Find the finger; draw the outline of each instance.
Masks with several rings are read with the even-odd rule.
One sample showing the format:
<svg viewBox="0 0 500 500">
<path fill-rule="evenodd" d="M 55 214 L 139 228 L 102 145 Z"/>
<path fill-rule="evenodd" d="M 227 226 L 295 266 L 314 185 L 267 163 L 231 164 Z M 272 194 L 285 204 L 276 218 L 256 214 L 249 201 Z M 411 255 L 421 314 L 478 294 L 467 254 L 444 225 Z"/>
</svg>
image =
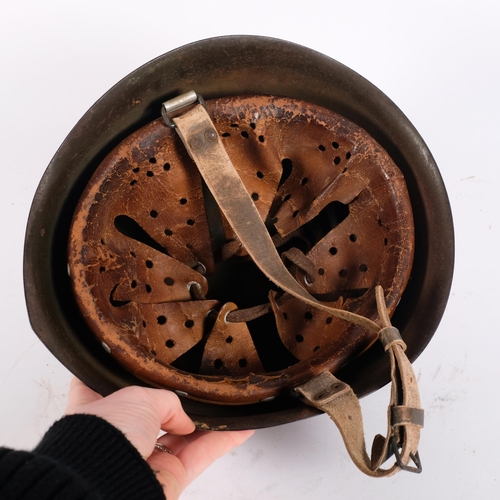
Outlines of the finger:
<svg viewBox="0 0 500 500">
<path fill-rule="evenodd" d="M 168 433 L 164 435 L 157 439 L 157 442 L 165 446 L 172 451 L 173 454 L 176 455 L 189 444 L 199 439 L 208 433 L 207 431 L 195 430 L 194 432 L 186 435 L 176 435 Z"/>
<path fill-rule="evenodd" d="M 186 472 L 181 462 L 176 456 L 161 452 L 154 452 L 147 460 L 147 462 L 156 475 L 157 480 L 159 481 L 164 490 L 165 496 L 168 500 L 177 500 L 183 491 L 189 483 L 186 480 Z"/>
<path fill-rule="evenodd" d="M 167 498 L 176 500 L 188 484 L 192 481 L 219 457 L 241 444 L 255 432 L 251 431 L 220 432 L 212 431 L 197 431 L 185 436 L 179 436 L 167 434 L 157 440 L 172 450 L 172 454 L 161 451 L 154 451 L 147 461 L 156 474 L 163 487 Z"/>
<path fill-rule="evenodd" d="M 78 378 L 74 377 L 71 382 L 69 391 L 68 396 L 68 402 L 65 414 L 69 414 L 74 412 L 76 408 L 89 403 L 102 399 L 102 396 L 88 387 L 81 381 Z"/>
<path fill-rule="evenodd" d="M 195 432 L 185 435 L 176 435 L 168 433 L 164 435 L 157 439 L 157 442 L 162 444 L 172 451 L 173 454 L 176 455 L 184 448 L 193 441 L 199 438 L 200 432 L 206 432 L 204 431 L 193 431 Z"/>
<path fill-rule="evenodd" d="M 191 442 L 181 449 L 176 455 L 182 463 L 186 471 L 186 480 L 188 485 L 192 481 L 216 460 L 225 454 L 243 443 L 254 434 L 254 430 L 247 430 L 245 431 L 199 431 Z"/>
<path fill-rule="evenodd" d="M 189 434 L 193 432 L 195 428 L 194 423 L 185 412 L 177 395 L 173 392 L 159 389 L 143 389 L 156 409 L 160 422 L 160 427 L 163 431 L 174 434 L 181 435 Z"/>
</svg>

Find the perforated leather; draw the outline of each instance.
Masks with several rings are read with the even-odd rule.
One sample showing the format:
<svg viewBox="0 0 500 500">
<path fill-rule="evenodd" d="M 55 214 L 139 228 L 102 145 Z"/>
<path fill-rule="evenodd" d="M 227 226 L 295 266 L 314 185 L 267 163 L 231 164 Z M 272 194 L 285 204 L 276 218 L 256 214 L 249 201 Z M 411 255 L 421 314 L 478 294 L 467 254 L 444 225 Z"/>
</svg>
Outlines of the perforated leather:
<svg viewBox="0 0 500 500">
<path fill-rule="evenodd" d="M 275 288 L 257 269 L 214 201 L 176 133 L 158 119 L 126 138 L 99 166 L 78 204 L 71 229 L 69 261 L 74 291 L 81 310 L 89 325 L 115 358 L 142 379 L 154 385 L 179 390 L 196 399 L 227 404 L 251 403 L 286 393 L 292 388 L 324 370 L 334 371 L 372 344 L 377 334 L 333 316 Z M 388 311 L 392 314 L 406 285 L 412 264 L 414 235 L 412 214 L 403 176 L 386 152 L 364 130 L 333 112 L 300 101 L 268 96 L 208 100 L 207 107 L 227 152 L 281 255 L 293 248 L 308 264 L 301 265 L 300 258 L 283 258 L 299 284 L 321 302 L 376 320 L 375 285 L 384 287 Z M 231 321 L 231 311 L 269 303 L 267 314 L 245 323 Z"/>
</svg>

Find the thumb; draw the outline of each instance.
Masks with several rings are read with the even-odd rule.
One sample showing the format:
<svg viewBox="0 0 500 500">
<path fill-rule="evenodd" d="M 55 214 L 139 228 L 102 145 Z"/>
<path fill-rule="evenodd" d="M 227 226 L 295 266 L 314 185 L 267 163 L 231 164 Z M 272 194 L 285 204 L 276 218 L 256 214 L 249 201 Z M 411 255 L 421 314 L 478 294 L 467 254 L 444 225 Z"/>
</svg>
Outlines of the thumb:
<svg viewBox="0 0 500 500">
<path fill-rule="evenodd" d="M 74 413 L 77 408 L 83 405 L 97 401 L 104 398 L 102 396 L 88 387 L 82 382 L 78 378 L 74 377 L 71 382 L 69 391 L 68 396 L 68 402 L 65 414 Z"/>
</svg>

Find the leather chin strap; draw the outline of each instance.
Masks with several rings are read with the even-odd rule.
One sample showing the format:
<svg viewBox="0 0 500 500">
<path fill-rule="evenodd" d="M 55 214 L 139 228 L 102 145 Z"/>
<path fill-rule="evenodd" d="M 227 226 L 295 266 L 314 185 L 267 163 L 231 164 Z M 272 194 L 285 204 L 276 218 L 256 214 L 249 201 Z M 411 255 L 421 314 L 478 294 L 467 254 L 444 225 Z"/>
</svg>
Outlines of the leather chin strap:
<svg viewBox="0 0 500 500">
<path fill-rule="evenodd" d="M 356 466 L 367 475 L 374 477 L 390 476 L 400 470 L 419 473 L 422 469 L 418 451 L 421 428 L 424 422 L 424 412 L 421 407 L 417 381 L 410 362 L 405 354 L 406 347 L 397 329 L 391 325 L 385 309 L 382 287 L 377 287 L 376 292 L 379 315 L 383 325 L 379 332 L 379 338 L 390 358 L 391 366 L 391 393 L 388 411 L 388 426 L 386 438 L 379 434 L 374 439 L 370 458 L 366 451 L 361 410 L 358 398 L 350 387 L 328 372 L 324 372 L 296 389 L 305 399 L 307 403 L 327 413 L 337 426 L 340 431 L 348 452 Z M 397 462 L 386 470 L 380 466 L 394 454 Z M 408 465 L 413 460 L 414 466 Z"/>
<path fill-rule="evenodd" d="M 379 435 L 375 437 L 370 460 L 366 451 L 361 411 L 358 399 L 350 387 L 328 372 L 324 372 L 295 389 L 303 398 L 305 402 L 327 413 L 339 428 L 347 449 L 353 461 L 362 472 L 374 477 L 390 476 L 401 469 L 420 473 L 421 468 L 418 452 L 420 429 L 423 425 L 423 417 L 416 378 L 410 363 L 404 352 L 406 347 L 397 329 L 392 327 L 387 312 L 382 288 L 377 286 L 376 293 L 380 325 L 364 317 L 350 312 L 329 307 L 313 298 L 291 275 L 283 263 L 251 198 L 234 167 L 210 118 L 199 95 L 192 92 L 175 99 L 182 102 L 182 107 L 201 102 L 172 120 L 169 115 L 169 102 L 163 104 L 163 114 L 167 124 L 175 127 L 189 154 L 196 164 L 203 178 L 221 210 L 249 255 L 265 275 L 284 291 L 319 309 L 378 333 L 379 338 L 390 357 L 392 386 L 388 415 L 388 428 L 386 437 Z M 396 463 L 388 469 L 380 469 L 381 465 L 393 454 L 396 458 Z M 414 466 L 407 465 L 413 460 Z M 180 109 L 174 106 L 175 112 Z"/>
</svg>

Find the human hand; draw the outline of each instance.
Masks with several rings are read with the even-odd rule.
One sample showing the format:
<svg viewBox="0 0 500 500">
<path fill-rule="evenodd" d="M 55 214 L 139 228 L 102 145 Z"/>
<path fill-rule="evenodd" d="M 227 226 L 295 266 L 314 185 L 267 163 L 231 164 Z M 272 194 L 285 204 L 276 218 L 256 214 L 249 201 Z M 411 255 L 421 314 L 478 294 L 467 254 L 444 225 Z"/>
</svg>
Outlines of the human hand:
<svg viewBox="0 0 500 500">
<path fill-rule="evenodd" d="M 71 383 L 68 399 L 68 404 L 65 414 L 89 414 L 101 417 L 123 432 L 156 474 L 168 500 L 177 500 L 185 487 L 218 458 L 241 444 L 252 435 L 254 431 L 195 431 L 194 424 L 184 411 L 177 396 L 173 393 L 166 390 L 137 387 L 126 387 L 104 398 L 74 377 Z M 154 450 L 157 441 L 171 450 L 172 454 Z M 160 430 L 167 432 L 161 438 L 157 439 Z"/>
</svg>

